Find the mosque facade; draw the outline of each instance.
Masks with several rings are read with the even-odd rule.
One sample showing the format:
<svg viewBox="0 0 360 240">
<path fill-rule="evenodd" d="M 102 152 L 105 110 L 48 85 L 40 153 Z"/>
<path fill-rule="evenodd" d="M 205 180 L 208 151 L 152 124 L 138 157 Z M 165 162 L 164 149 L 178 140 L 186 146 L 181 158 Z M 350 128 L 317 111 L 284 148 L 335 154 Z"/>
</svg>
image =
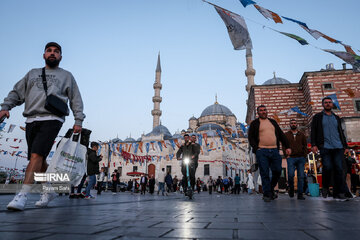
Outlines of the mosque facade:
<svg viewBox="0 0 360 240">
<path fill-rule="evenodd" d="M 198 118 L 193 116 L 189 120 L 189 125 L 188 129 L 172 134 L 160 121 L 161 112 L 160 107 L 162 100 L 160 93 L 162 87 L 161 80 L 161 71 L 160 56 L 159 54 L 156 69 L 154 88 L 154 96 L 152 100 L 154 104 L 154 109 L 150 112 L 153 116 L 153 130 L 137 139 L 130 138 L 123 140 L 117 138 L 105 143 L 101 144 L 101 152 L 103 159 L 100 163 L 100 167 L 105 167 L 110 175 L 116 168 L 120 174 L 120 181 L 128 181 L 134 174 L 143 173 L 157 177 L 162 168 L 171 173 L 172 177 L 177 176 L 178 180 L 182 178 L 181 169 L 181 161 L 176 159 L 176 153 L 183 142 L 183 137 L 185 133 L 190 135 L 195 134 L 201 147 L 201 151 L 199 157 L 199 164 L 196 173 L 196 178 L 199 178 L 206 183 L 209 177 L 218 178 L 218 176 L 234 178 L 237 173 L 244 181 L 246 174 L 246 170 L 250 168 L 247 139 L 236 117 L 229 108 L 221 104 L 217 101 L 203 110 Z"/>
</svg>

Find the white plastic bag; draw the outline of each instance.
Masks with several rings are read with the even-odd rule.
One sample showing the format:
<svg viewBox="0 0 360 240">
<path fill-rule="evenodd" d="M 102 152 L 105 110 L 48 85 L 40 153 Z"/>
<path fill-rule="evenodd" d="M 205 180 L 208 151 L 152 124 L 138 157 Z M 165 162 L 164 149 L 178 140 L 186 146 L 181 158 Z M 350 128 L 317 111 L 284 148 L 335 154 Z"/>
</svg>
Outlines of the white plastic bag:
<svg viewBox="0 0 360 240">
<path fill-rule="evenodd" d="M 78 141 L 73 141 L 73 135 L 69 138 L 63 138 L 60 142 L 56 150 L 48 168 L 46 172 L 49 173 L 56 173 L 63 174 L 67 173 L 70 181 L 69 183 L 74 185 L 78 185 L 86 172 L 86 159 L 87 149 L 84 145 L 80 144 L 81 135 L 78 137 Z"/>
</svg>

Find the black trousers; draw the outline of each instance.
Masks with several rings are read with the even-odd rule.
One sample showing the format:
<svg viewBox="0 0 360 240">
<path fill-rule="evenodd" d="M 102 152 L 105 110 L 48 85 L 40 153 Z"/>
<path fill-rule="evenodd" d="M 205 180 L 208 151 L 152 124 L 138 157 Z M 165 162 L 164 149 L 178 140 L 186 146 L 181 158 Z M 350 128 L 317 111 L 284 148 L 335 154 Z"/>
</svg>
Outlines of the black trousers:
<svg viewBox="0 0 360 240">
<path fill-rule="evenodd" d="M 196 168 L 195 166 L 190 164 L 189 167 L 189 171 L 190 183 L 193 190 L 194 190 L 195 182 L 195 178 Z M 186 166 L 184 165 L 182 165 L 182 169 L 181 169 L 183 176 L 182 180 L 183 184 L 184 192 L 187 189 L 188 185 L 187 174 L 186 170 Z"/>
</svg>

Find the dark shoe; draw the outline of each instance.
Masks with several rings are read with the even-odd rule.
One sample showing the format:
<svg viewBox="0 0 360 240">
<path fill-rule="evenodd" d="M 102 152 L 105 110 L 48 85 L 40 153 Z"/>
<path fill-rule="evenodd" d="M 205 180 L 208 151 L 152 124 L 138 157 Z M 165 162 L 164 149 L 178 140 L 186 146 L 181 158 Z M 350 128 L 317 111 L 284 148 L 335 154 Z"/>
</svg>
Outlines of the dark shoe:
<svg viewBox="0 0 360 240">
<path fill-rule="evenodd" d="M 274 191 L 272 191 L 271 200 L 274 200 L 278 198 L 278 194 Z"/>
<path fill-rule="evenodd" d="M 290 188 L 289 191 L 289 197 L 292 198 L 294 197 L 294 188 Z"/>
<path fill-rule="evenodd" d="M 323 198 L 327 198 L 328 194 L 329 194 L 329 190 L 325 188 L 323 188 L 322 191 L 322 196 Z"/>
<path fill-rule="evenodd" d="M 353 198 L 354 198 L 354 197 L 351 192 L 349 192 L 349 191 L 345 193 L 345 197 L 350 199 Z"/>
<path fill-rule="evenodd" d="M 302 195 L 298 195 L 297 199 L 300 200 L 305 200 L 304 196 L 301 194 Z"/>
<path fill-rule="evenodd" d="M 69 199 L 73 199 L 77 197 L 76 196 L 75 194 L 70 194 L 69 197 Z"/>
<path fill-rule="evenodd" d="M 348 199 L 348 198 L 344 196 L 346 195 L 342 193 L 340 194 L 334 195 L 333 198 L 337 200 L 343 201 L 347 201 Z"/>
<path fill-rule="evenodd" d="M 264 202 L 271 202 L 272 198 L 267 196 L 264 196 L 263 198 Z"/>
</svg>

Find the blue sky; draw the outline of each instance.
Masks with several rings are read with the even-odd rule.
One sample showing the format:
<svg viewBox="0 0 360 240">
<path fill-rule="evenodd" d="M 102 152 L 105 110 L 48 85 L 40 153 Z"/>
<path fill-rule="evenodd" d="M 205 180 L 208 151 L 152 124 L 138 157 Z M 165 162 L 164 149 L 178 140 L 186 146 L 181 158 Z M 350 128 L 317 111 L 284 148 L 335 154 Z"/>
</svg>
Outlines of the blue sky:
<svg viewBox="0 0 360 240">
<path fill-rule="evenodd" d="M 124 139 L 130 135 L 135 138 L 152 130 L 152 101 L 157 55 L 161 51 L 162 77 L 162 123 L 173 133 L 178 130 L 187 129 L 190 116 L 199 117 L 203 109 L 214 103 L 216 93 L 219 103 L 229 107 L 240 122 L 244 121 L 246 113 L 246 102 L 245 51 L 234 51 L 224 24 L 213 7 L 199 0 L 163 0 L 49 1 L 2 0 L 0 4 L 0 79 L 1 83 L 0 98 L 3 99 L 17 82 L 32 68 L 42 67 L 44 63 L 42 57 L 44 45 L 50 41 L 56 41 L 63 46 L 63 59 L 61 67 L 72 72 L 79 85 L 85 106 L 86 119 L 83 126 L 93 130 L 92 140 L 107 140 L 117 137 Z M 292 82 L 298 82 L 305 71 L 316 71 L 333 62 L 337 69 L 341 68 L 342 61 L 334 56 L 310 46 L 302 46 L 294 40 L 262 27 L 262 24 L 279 30 L 299 35 L 315 46 L 344 51 L 341 45 L 331 43 L 324 39 L 315 40 L 295 23 L 284 20 L 284 24 L 277 24 L 264 18 L 253 6 L 243 7 L 238 0 L 214 0 L 212 2 L 245 17 L 253 44 L 254 67 L 256 71 L 255 83 L 260 84 L 273 77 L 273 73 Z M 360 29 L 357 25 L 360 2 L 355 0 L 316 0 L 291 1 L 281 0 L 272 1 L 258 0 L 258 4 L 279 14 L 305 22 L 310 28 L 318 30 L 351 46 L 355 49 L 360 49 L 359 43 Z M 25 120 L 22 116 L 23 106 L 12 109 L 9 123 L 24 125 Z M 73 125 L 73 117 L 69 116 L 62 129 L 62 134 Z M 19 130 L 4 137 L 23 137 L 24 133 Z"/>
</svg>

